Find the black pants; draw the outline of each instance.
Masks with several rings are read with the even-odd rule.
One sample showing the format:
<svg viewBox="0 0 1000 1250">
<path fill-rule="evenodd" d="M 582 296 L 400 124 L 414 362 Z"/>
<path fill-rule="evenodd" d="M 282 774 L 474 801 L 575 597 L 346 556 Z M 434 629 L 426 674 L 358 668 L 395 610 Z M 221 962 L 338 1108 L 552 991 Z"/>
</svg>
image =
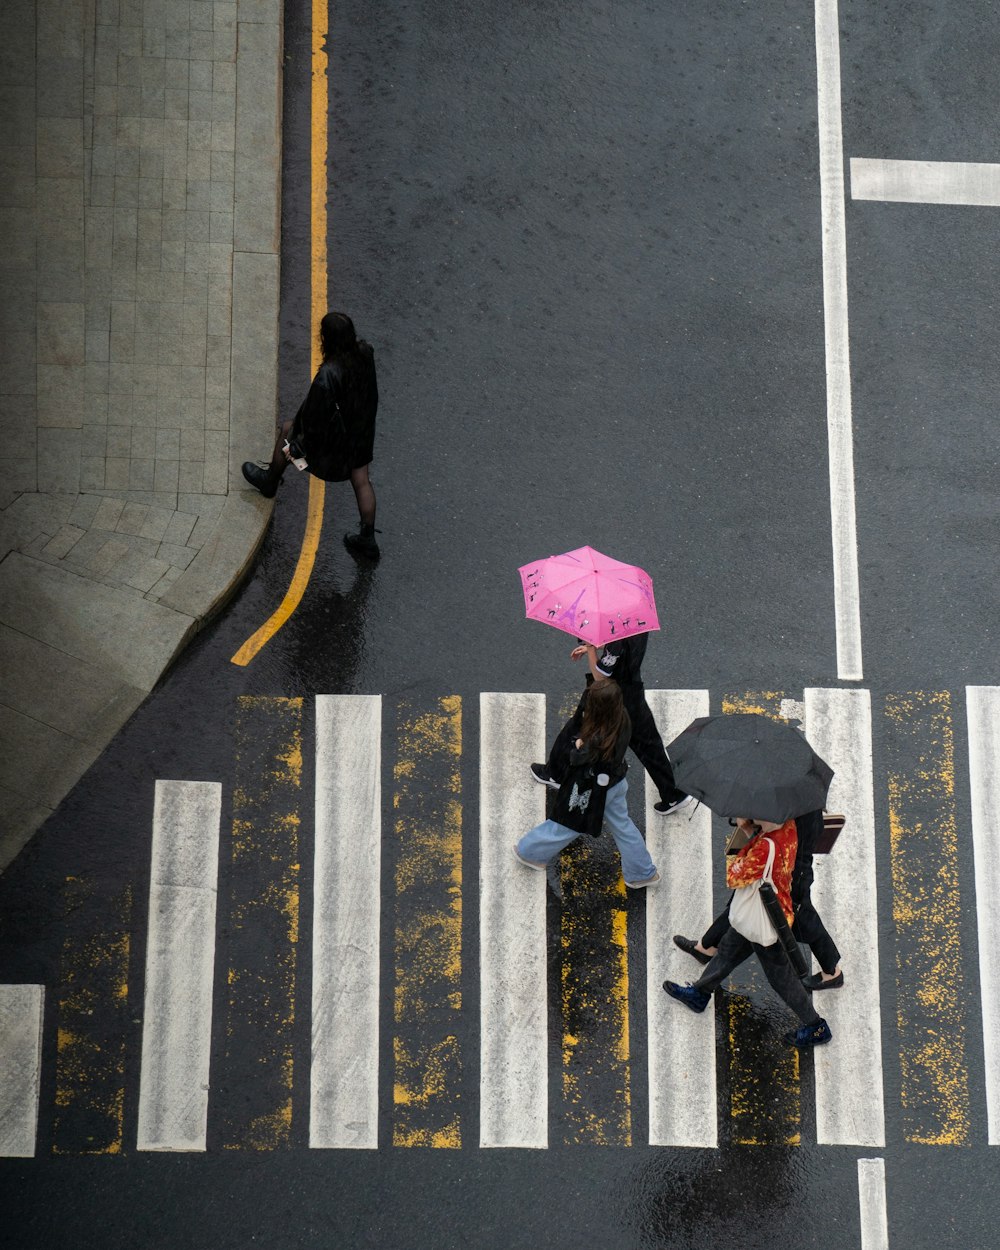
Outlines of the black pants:
<svg viewBox="0 0 1000 1250">
<path fill-rule="evenodd" d="M 815 1025 L 820 1019 L 813 1006 L 811 998 L 804 988 L 779 943 L 766 947 L 751 943 L 730 926 L 721 938 L 718 951 L 693 986 L 705 993 L 712 993 L 730 974 L 755 952 L 771 986 L 805 1025 Z"/>
<path fill-rule="evenodd" d="M 810 892 L 813 876 L 811 862 L 796 865 L 793 875 L 790 893 L 794 912 L 793 934 L 798 941 L 807 944 L 824 972 L 831 974 L 835 973 L 840 961 L 840 952 L 811 901 Z"/>
<path fill-rule="evenodd" d="M 803 897 L 796 897 L 797 893 L 793 880 L 792 897 L 794 911 L 793 936 L 801 943 L 808 945 L 823 971 L 830 975 L 835 974 L 840 962 L 840 952 L 824 925 L 810 898 L 807 886 Z M 700 940 L 703 948 L 719 947 L 723 937 L 729 930 L 729 903 L 713 921 Z"/>
<path fill-rule="evenodd" d="M 796 818 L 797 840 L 797 853 L 791 883 L 790 894 L 794 912 L 793 935 L 800 942 L 808 945 L 820 966 L 828 975 L 835 973 L 840 961 L 840 953 L 811 901 L 810 892 L 813 879 L 812 861 L 816 842 L 823 829 L 823 814 L 821 809 Z M 728 904 L 701 938 L 702 947 L 718 947 L 723 936 L 729 927 Z"/>
<path fill-rule="evenodd" d="M 686 795 L 677 789 L 670 764 L 660 735 L 645 697 L 644 687 L 640 684 L 621 685 L 624 704 L 630 718 L 632 729 L 629 746 L 650 777 L 658 792 L 660 800 L 668 803 L 678 801 Z M 569 760 L 569 752 L 582 724 L 584 695 L 573 716 L 561 729 L 554 742 L 547 761 L 548 771 L 555 780 L 561 781 L 565 775 Z"/>
</svg>

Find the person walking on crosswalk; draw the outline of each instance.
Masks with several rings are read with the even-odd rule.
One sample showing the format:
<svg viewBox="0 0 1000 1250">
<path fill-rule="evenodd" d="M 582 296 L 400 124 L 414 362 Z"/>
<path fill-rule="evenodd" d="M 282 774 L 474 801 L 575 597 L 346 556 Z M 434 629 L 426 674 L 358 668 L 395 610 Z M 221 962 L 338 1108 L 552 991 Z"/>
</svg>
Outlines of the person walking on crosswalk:
<svg viewBox="0 0 1000 1250">
<path fill-rule="evenodd" d="M 813 991 L 841 988 L 845 984 L 840 962 L 840 952 L 812 902 L 810 892 L 813 881 L 813 857 L 818 838 L 823 830 L 823 811 L 817 810 L 795 818 L 797 837 L 797 848 L 790 893 L 795 920 L 791 930 L 796 940 L 808 945 L 820 966 L 820 971 L 803 981 L 806 988 Z M 673 935 L 674 944 L 702 964 L 707 965 L 716 952 L 723 936 L 729 928 L 729 902 L 699 940 L 681 935 Z"/>
<path fill-rule="evenodd" d="M 632 727 L 629 746 L 649 775 L 659 793 L 653 809 L 662 814 L 677 812 L 693 802 L 692 798 L 676 787 L 670 763 L 652 713 L 647 703 L 641 673 L 641 665 L 647 648 L 649 633 L 641 633 L 607 643 L 599 654 L 596 647 L 588 643 L 579 644 L 570 653 L 574 662 L 586 656 L 589 669 L 586 680 L 588 690 L 595 683 L 612 681 L 620 687 Z M 576 711 L 557 736 L 546 763 L 531 763 L 530 770 L 535 780 L 552 788 L 558 788 L 565 773 L 570 748 L 579 729 L 584 703 L 582 698 Z"/>
<path fill-rule="evenodd" d="M 590 686 L 582 699 L 578 736 L 570 745 L 564 782 L 560 788 L 553 816 L 526 833 L 513 848 L 516 858 L 527 867 L 544 871 L 560 851 L 584 832 L 598 837 L 606 820 L 619 851 L 625 885 L 635 890 L 656 884 L 661 879 L 640 831 L 628 815 L 625 753 L 633 730 L 619 685 L 606 680 Z"/>
<path fill-rule="evenodd" d="M 352 319 L 344 313 L 331 311 L 322 318 L 320 329 L 322 363 L 295 418 L 281 424 L 269 464 L 265 467 L 249 461 L 241 465 L 244 478 L 267 498 L 273 497 L 289 462 L 326 481 L 339 482 L 351 479 L 360 517 L 359 532 L 344 534 L 344 544 L 354 553 L 376 559 L 380 554 L 375 535 L 376 496 L 368 474 L 373 455 L 378 393 L 372 345 L 357 337 Z"/>
<path fill-rule="evenodd" d="M 801 1020 L 802 1026 L 783 1035 L 789 1045 L 802 1049 L 830 1042 L 832 1034 L 826 1021 L 818 1015 L 807 992 L 779 942 L 768 945 L 752 942 L 730 925 L 721 938 L 718 949 L 697 981 L 683 986 L 669 980 L 663 981 L 663 988 L 668 995 L 698 1013 L 705 1011 L 713 993 L 738 966 L 755 953 L 772 987 Z M 787 922 L 792 925 L 791 882 L 797 847 L 797 835 L 794 818 L 780 824 L 739 817 L 736 825 L 750 838 L 740 850 L 727 856 L 727 885 L 735 891 L 749 887 L 764 877 L 771 852 L 768 842 L 773 844 L 772 882 Z"/>
</svg>

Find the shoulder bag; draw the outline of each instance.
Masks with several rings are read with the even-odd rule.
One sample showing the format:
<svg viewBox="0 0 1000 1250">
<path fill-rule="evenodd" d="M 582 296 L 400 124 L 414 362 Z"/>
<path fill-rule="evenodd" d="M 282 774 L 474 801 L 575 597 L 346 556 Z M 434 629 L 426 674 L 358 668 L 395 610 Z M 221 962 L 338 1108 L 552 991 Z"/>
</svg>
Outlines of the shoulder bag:
<svg viewBox="0 0 1000 1250">
<path fill-rule="evenodd" d="M 763 838 L 768 844 L 768 855 L 764 872 L 760 878 L 749 884 L 735 889 L 729 911 L 730 925 L 747 940 L 761 946 L 772 946 L 777 940 L 777 935 L 760 896 L 761 882 L 766 882 L 773 887 L 772 871 L 775 852 L 773 839 Z"/>
</svg>

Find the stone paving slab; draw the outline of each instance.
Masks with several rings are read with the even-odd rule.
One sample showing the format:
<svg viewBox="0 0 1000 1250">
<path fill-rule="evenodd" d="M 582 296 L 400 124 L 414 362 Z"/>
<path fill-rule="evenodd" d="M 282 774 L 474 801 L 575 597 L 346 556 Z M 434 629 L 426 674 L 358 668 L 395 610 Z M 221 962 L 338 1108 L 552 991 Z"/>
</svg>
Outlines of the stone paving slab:
<svg viewBox="0 0 1000 1250">
<path fill-rule="evenodd" d="M 245 489 L 238 469 L 247 448 L 269 444 L 276 416 L 280 218 L 281 2 L 271 0 L 6 0 L 0 14 L 0 732 L 1 870 L 86 770 L 192 634 L 224 601 L 248 567 L 266 529 L 273 505 Z"/>
</svg>

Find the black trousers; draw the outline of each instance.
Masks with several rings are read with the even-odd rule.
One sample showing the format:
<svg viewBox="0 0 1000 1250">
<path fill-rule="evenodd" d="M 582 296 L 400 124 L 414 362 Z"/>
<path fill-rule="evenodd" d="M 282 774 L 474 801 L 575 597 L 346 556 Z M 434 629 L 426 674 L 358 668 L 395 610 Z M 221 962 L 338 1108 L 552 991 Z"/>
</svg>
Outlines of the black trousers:
<svg viewBox="0 0 1000 1250">
<path fill-rule="evenodd" d="M 813 876 L 811 862 L 800 866 L 797 861 L 791 884 L 791 896 L 794 912 L 793 935 L 799 942 L 807 944 L 825 973 L 834 974 L 840 962 L 840 952 L 812 903 L 810 893 Z"/>
<path fill-rule="evenodd" d="M 794 915 L 792 930 L 795 939 L 809 946 L 821 968 L 828 974 L 834 974 L 842 957 L 811 901 L 810 892 L 814 877 L 812 863 L 816 841 L 823 828 L 823 812 L 819 810 L 796 818 L 798 844 L 790 891 Z M 718 947 L 723 936 L 729 927 L 728 902 L 726 907 L 712 923 L 700 940 L 703 947 Z"/>
<path fill-rule="evenodd" d="M 730 926 L 721 938 L 718 951 L 693 986 L 705 993 L 712 993 L 730 974 L 752 954 L 756 953 L 770 985 L 805 1025 L 814 1025 L 820 1020 L 811 999 L 791 965 L 779 942 L 767 947 L 751 943 Z"/>
<path fill-rule="evenodd" d="M 840 964 L 840 952 L 812 903 L 807 886 L 804 897 L 796 897 L 795 884 L 793 880 L 792 897 L 794 911 L 793 936 L 801 943 L 808 945 L 823 971 L 832 975 Z M 704 948 L 719 947 L 723 937 L 729 930 L 729 903 L 713 921 L 700 940 Z"/>
<path fill-rule="evenodd" d="M 685 797 L 684 792 L 677 789 L 669 761 L 652 713 L 645 699 L 644 687 L 640 684 L 621 685 L 624 704 L 633 728 L 628 745 L 650 777 L 662 801 L 673 802 Z M 584 696 L 580 702 L 572 718 L 561 729 L 554 742 L 547 761 L 548 771 L 555 780 L 561 781 L 565 775 L 569 760 L 569 752 L 582 724 Z"/>
</svg>

